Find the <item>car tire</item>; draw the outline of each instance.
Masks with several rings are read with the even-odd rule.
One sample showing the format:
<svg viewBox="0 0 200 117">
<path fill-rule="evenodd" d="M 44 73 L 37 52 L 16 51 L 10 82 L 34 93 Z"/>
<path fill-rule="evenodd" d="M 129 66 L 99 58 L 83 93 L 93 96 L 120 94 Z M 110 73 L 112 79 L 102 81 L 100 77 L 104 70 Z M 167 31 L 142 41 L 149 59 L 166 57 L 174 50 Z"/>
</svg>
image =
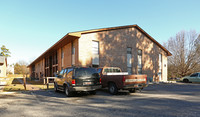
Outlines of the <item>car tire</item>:
<svg viewBox="0 0 200 117">
<path fill-rule="evenodd" d="M 189 80 L 187 79 L 183 79 L 184 84 L 185 83 L 189 83 Z"/>
<path fill-rule="evenodd" d="M 64 90 L 66 97 L 71 97 L 72 95 L 72 93 L 66 85 L 64 89 Z"/>
<path fill-rule="evenodd" d="M 56 83 L 54 83 L 54 91 L 57 92 L 58 92 L 58 88 Z"/>
<path fill-rule="evenodd" d="M 118 90 L 115 84 L 116 83 L 110 83 L 109 86 L 109 90 L 110 94 L 115 95 L 118 93 Z"/>
<path fill-rule="evenodd" d="M 96 91 L 90 91 L 89 93 L 92 95 L 96 95 Z"/>
<path fill-rule="evenodd" d="M 135 93 L 136 91 L 136 89 L 129 89 L 130 94 L 131 93 Z"/>
</svg>

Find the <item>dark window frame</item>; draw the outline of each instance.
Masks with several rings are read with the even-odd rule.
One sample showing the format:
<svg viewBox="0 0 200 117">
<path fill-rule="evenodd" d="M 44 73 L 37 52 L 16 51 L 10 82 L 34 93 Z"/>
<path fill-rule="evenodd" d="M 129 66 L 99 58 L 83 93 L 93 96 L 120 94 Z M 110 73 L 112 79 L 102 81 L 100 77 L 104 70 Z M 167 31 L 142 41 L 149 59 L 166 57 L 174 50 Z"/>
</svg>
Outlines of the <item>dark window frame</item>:
<svg viewBox="0 0 200 117">
<path fill-rule="evenodd" d="M 137 66 L 137 72 L 138 74 L 142 74 L 142 66 L 143 68 L 142 63 L 142 49 L 138 49 L 137 54 L 138 63 Z M 139 65 L 139 57 L 141 58 L 140 62 L 141 60 L 141 65 Z"/>
</svg>

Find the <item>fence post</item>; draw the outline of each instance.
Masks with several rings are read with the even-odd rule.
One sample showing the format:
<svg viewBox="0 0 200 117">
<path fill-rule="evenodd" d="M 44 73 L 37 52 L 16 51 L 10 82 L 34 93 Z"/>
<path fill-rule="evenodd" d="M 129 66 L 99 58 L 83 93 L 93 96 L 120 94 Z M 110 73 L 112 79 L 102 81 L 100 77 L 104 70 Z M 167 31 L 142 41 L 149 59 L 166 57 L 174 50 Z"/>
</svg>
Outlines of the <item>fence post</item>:
<svg viewBox="0 0 200 117">
<path fill-rule="evenodd" d="M 49 78 L 47 76 L 47 89 L 49 89 Z"/>
<path fill-rule="evenodd" d="M 26 79 L 24 74 L 23 76 L 24 85 L 25 91 L 26 89 Z"/>
</svg>

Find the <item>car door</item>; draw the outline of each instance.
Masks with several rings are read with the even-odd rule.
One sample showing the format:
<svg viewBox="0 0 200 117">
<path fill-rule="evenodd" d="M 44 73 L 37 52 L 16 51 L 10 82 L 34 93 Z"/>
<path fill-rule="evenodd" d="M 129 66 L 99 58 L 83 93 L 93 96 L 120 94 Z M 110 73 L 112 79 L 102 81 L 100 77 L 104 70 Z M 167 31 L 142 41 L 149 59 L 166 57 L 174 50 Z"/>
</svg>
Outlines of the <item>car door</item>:
<svg viewBox="0 0 200 117">
<path fill-rule="evenodd" d="M 198 74 L 197 77 L 196 77 L 194 82 L 200 82 L 200 73 L 196 73 Z"/>
<path fill-rule="evenodd" d="M 199 74 L 197 80 L 197 82 L 200 82 L 200 73 L 197 74 Z"/>
<path fill-rule="evenodd" d="M 57 85 L 61 86 L 62 85 L 61 82 L 65 69 L 64 69 L 60 71 L 57 78 L 56 79 Z"/>
<path fill-rule="evenodd" d="M 73 75 L 73 71 L 74 69 L 73 68 L 69 68 L 65 77 L 66 81 L 70 86 L 71 84 Z"/>
<path fill-rule="evenodd" d="M 192 82 L 196 82 L 197 79 L 199 74 L 197 73 L 192 74 L 189 78 L 189 81 Z"/>
<path fill-rule="evenodd" d="M 63 74 L 61 78 L 60 85 L 64 86 L 63 85 L 64 83 L 66 79 L 65 80 L 67 72 L 68 69 L 66 69 L 68 68 L 64 69 Z"/>
</svg>

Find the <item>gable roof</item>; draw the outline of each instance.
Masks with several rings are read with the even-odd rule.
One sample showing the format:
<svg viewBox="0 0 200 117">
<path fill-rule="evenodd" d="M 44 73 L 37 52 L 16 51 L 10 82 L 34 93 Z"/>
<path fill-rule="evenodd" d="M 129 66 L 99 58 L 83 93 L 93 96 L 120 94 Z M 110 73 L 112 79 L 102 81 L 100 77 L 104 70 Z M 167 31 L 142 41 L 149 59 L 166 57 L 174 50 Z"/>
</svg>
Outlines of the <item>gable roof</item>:
<svg viewBox="0 0 200 117">
<path fill-rule="evenodd" d="M 133 28 L 133 27 L 137 29 L 141 32 L 151 40 L 155 43 L 162 49 L 166 52 L 168 56 L 169 56 L 173 55 L 164 47 L 159 43 L 152 37 L 140 27 L 137 25 L 128 25 L 124 26 L 120 26 L 116 27 L 104 28 L 98 29 L 88 30 L 76 32 L 72 32 L 68 34 L 73 35 L 78 35 L 90 33 L 99 32 L 105 31 L 116 30 L 120 29 Z"/>
<path fill-rule="evenodd" d="M 58 48 L 63 46 L 70 41 L 70 39 L 80 38 L 81 37 L 81 33 L 82 34 L 92 33 L 105 31 L 116 30 L 129 28 L 133 28 L 133 27 L 137 29 L 141 32 L 156 44 L 167 53 L 167 56 L 171 56 L 172 54 L 164 47 L 159 43 L 152 37 L 141 28 L 137 25 L 127 25 L 125 26 L 112 27 L 106 28 L 95 29 L 82 31 L 72 32 L 68 33 L 56 43 L 48 49 L 41 55 L 31 63 L 28 67 L 29 67 L 33 64 L 39 61 L 46 55 L 52 52 L 49 51 L 54 50 L 54 51 Z"/>
</svg>

